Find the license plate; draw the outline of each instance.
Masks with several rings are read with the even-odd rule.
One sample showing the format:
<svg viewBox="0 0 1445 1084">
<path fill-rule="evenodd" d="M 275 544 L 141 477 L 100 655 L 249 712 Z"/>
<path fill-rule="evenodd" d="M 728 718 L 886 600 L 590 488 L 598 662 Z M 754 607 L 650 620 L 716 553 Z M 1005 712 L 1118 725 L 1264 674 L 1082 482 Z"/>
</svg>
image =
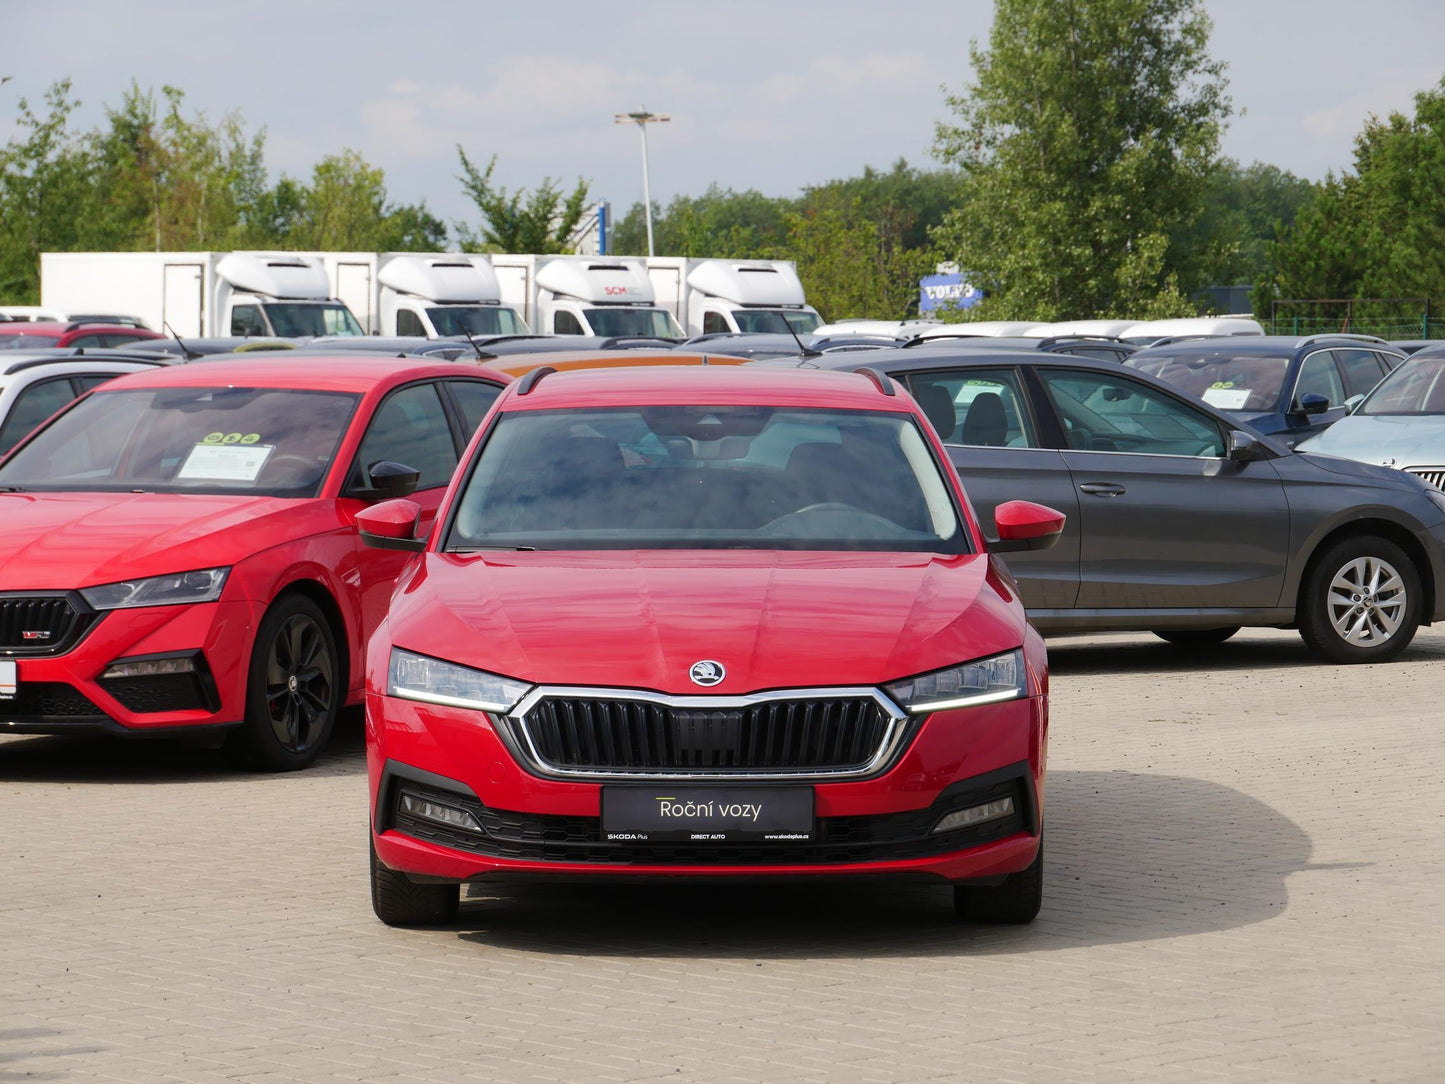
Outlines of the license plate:
<svg viewBox="0 0 1445 1084">
<path fill-rule="evenodd" d="M 602 787 L 601 820 L 603 839 L 613 842 L 691 842 L 696 843 L 775 842 L 802 842 L 814 838 L 814 795 L 812 787 L 662 787 L 608 786 Z"/>
<path fill-rule="evenodd" d="M 17 663 L 13 660 L 0 660 L 0 700 L 10 700 L 16 697 L 18 690 L 18 680 Z"/>
</svg>

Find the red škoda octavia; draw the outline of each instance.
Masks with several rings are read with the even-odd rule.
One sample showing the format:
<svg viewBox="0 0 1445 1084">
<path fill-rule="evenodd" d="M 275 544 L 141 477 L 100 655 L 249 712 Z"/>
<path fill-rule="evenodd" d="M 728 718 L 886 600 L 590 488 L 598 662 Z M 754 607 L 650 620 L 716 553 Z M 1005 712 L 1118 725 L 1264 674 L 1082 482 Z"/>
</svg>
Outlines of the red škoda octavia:
<svg viewBox="0 0 1445 1084">
<path fill-rule="evenodd" d="M 914 400 L 880 374 L 703 368 L 530 374 L 501 395 L 473 442 L 425 539 L 417 531 L 419 508 L 407 499 L 380 503 L 357 516 L 364 541 L 379 547 L 415 550 L 367 653 L 367 742 L 372 802 L 372 895 L 377 916 L 391 924 L 446 922 L 457 913 L 460 883 L 548 877 L 894 876 L 953 884 L 960 914 L 985 921 L 1028 922 L 1040 908 L 1047 715 L 1047 658 L 1004 566 L 987 551 L 1048 546 L 1064 525 L 1059 512 L 1017 501 L 998 508 L 999 542 L 985 540 L 940 444 Z"/>
</svg>

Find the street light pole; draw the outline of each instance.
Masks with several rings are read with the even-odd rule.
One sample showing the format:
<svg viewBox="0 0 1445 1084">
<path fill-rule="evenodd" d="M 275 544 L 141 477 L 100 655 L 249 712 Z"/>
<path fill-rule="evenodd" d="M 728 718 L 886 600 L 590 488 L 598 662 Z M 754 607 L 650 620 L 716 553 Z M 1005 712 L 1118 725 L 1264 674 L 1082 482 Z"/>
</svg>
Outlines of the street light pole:
<svg viewBox="0 0 1445 1084">
<path fill-rule="evenodd" d="M 670 121 L 670 116 L 647 112 L 644 108 L 635 112 L 615 114 L 615 124 L 636 124 L 640 130 L 643 171 L 643 190 L 648 254 L 649 258 L 654 255 L 654 248 L 650 193 L 650 184 L 646 126 L 650 123 L 662 123 Z"/>
</svg>

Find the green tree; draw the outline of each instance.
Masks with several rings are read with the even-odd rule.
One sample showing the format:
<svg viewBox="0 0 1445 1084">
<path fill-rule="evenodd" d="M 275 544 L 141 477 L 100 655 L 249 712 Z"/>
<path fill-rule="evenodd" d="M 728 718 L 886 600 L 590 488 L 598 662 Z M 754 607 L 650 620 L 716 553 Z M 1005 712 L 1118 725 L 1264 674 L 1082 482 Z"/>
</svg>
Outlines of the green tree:
<svg viewBox="0 0 1445 1084">
<path fill-rule="evenodd" d="M 1429 298 L 1435 309 L 1445 304 L 1445 147 L 1445 81 L 1416 95 L 1414 116 L 1396 112 L 1386 118 L 1370 117 L 1355 141 L 1354 170 L 1328 177 L 1291 225 L 1282 228 L 1273 252 L 1274 274 L 1255 295 L 1257 308 L 1267 313 L 1269 300 L 1278 297 L 1311 299 Z"/>
<path fill-rule="evenodd" d="M 530 195 L 524 188 L 509 194 L 507 189 L 494 186 L 491 179 L 498 158 L 493 156 L 484 170 L 477 170 L 461 146 L 457 147 L 464 175 L 459 178 L 467 195 L 476 205 L 483 221 L 477 230 L 459 221 L 455 226 L 464 251 L 543 254 L 564 252 L 586 208 L 589 186 L 581 177 L 570 194 L 564 194 L 557 181 L 547 176 Z"/>
<path fill-rule="evenodd" d="M 796 207 L 796 200 L 766 196 L 755 190 L 738 192 L 713 185 L 700 197 L 677 196 L 664 208 L 653 207 L 655 251 L 666 256 L 745 259 L 773 257 L 784 243 L 788 232 L 788 216 Z M 646 254 L 646 236 L 643 206 L 638 201 L 615 226 L 609 248 L 615 254 L 640 256 Z"/>
<path fill-rule="evenodd" d="M 1217 155 L 1221 129 L 1230 113 L 1222 66 L 1206 52 L 1211 25 L 1200 0 L 997 0 L 989 50 L 972 43 L 975 82 L 947 100 L 955 121 L 938 125 L 935 151 L 944 162 L 964 168 L 969 196 L 934 233 L 938 247 L 983 284 L 991 296 L 973 312 L 982 318 L 1056 319 L 1190 310 L 1181 293 L 1195 285 L 1184 251 L 1171 239 L 1201 208 Z"/>
<path fill-rule="evenodd" d="M 848 317 L 904 319 L 918 300 L 918 279 L 933 269 L 934 259 L 930 250 L 909 248 L 901 243 L 902 230 L 895 224 L 882 226 L 864 214 L 858 200 L 846 202 L 839 200 L 820 201 L 790 215 L 785 256 L 796 261 L 807 298 L 827 320 Z"/>
</svg>

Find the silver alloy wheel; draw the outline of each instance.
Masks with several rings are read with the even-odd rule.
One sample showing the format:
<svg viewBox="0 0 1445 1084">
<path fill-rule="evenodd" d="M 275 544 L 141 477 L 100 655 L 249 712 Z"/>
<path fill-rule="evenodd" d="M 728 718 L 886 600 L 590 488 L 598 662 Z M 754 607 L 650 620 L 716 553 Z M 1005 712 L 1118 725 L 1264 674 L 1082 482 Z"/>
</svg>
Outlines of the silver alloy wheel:
<svg viewBox="0 0 1445 1084">
<path fill-rule="evenodd" d="M 1390 640 L 1401 627 L 1407 608 L 1407 594 L 1404 580 L 1389 562 L 1373 556 L 1362 556 L 1349 561 L 1337 571 L 1331 582 L 1327 597 L 1327 611 L 1334 630 L 1347 643 L 1364 647 L 1375 646 Z"/>
</svg>

